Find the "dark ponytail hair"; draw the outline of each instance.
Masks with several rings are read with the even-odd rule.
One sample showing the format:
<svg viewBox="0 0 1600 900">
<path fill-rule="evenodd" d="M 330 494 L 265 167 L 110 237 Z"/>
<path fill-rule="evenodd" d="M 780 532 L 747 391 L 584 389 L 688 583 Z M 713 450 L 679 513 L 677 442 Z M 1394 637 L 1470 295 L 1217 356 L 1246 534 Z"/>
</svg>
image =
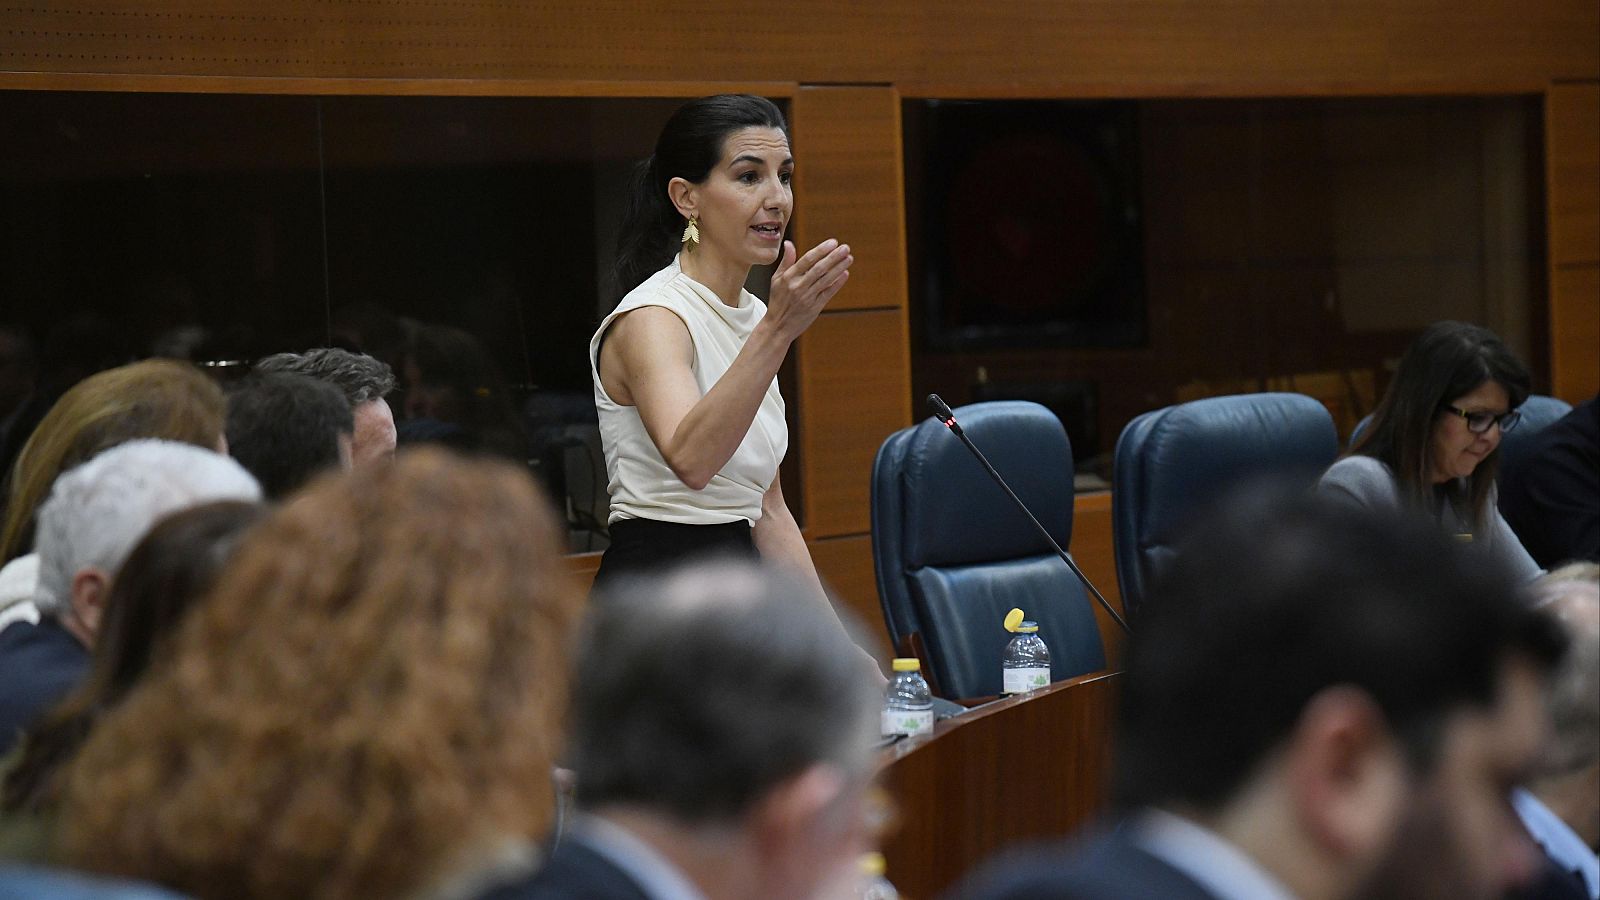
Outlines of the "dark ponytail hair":
<svg viewBox="0 0 1600 900">
<path fill-rule="evenodd" d="M 1385 463 L 1392 470 L 1403 502 L 1419 510 L 1431 510 L 1432 485 L 1428 477 L 1434 428 L 1445 405 L 1490 380 L 1506 390 L 1511 410 L 1520 407 L 1530 392 L 1530 375 L 1525 367 L 1495 333 L 1477 325 L 1443 320 L 1428 327 L 1408 348 L 1386 393 L 1373 414 L 1372 422 L 1346 455 L 1368 455 Z M 1484 527 L 1489 495 L 1495 483 L 1499 458 L 1499 447 L 1479 464 L 1463 485 L 1447 484 L 1445 491 L 1476 532 Z"/>
<path fill-rule="evenodd" d="M 653 156 L 637 164 L 618 241 L 616 275 L 620 294 L 626 294 L 672 259 L 685 223 L 668 196 L 667 185 L 675 177 L 697 184 L 702 183 L 721 158 L 726 139 L 737 130 L 753 127 L 778 128 L 788 136 L 788 126 L 780 110 L 768 99 L 746 94 L 724 94 L 695 99 L 681 106 L 666 123 L 658 139 Z"/>
</svg>

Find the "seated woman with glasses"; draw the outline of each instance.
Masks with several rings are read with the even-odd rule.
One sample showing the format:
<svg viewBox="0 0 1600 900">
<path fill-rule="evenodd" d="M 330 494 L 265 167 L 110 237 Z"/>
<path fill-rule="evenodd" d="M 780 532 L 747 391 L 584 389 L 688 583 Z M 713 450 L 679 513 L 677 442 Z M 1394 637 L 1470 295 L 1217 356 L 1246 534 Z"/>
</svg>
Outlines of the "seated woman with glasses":
<svg viewBox="0 0 1600 900">
<path fill-rule="evenodd" d="M 1529 372 L 1492 331 L 1467 323 L 1445 321 L 1430 325 L 1405 353 L 1394 378 L 1366 428 L 1349 449 L 1321 478 L 1320 491 L 1371 508 L 1410 508 L 1431 516 L 1452 534 L 1494 553 L 1521 579 L 1530 580 L 1541 571 L 1497 510 L 1495 481 L 1501 437 L 1519 422 L 1518 408 L 1529 394 Z"/>
</svg>

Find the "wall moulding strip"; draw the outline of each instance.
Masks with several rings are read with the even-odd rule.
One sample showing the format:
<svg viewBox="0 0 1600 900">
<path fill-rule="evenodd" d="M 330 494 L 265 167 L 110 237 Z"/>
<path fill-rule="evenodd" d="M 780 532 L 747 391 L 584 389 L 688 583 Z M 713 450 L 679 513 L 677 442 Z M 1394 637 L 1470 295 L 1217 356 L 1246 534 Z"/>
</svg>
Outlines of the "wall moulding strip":
<svg viewBox="0 0 1600 900">
<path fill-rule="evenodd" d="M 536 97 L 545 98 L 608 98 L 696 97 L 720 93 L 751 93 L 769 97 L 793 98 L 800 88 L 795 82 L 582 81 L 529 79 L 381 78 L 252 76 L 24 72 L 0 72 L 0 90 L 319 95 Z"/>
<path fill-rule="evenodd" d="M 1029 84 L 939 81 L 912 81 L 895 84 L 901 97 L 909 99 L 983 100 L 990 99 L 1238 99 L 1427 96 L 1505 96 L 1542 94 L 1549 82 L 1539 77 L 1507 79 L 1503 78 L 1467 79 L 1432 82 L 1354 81 L 1350 82 L 1302 83 L 1283 81 L 1242 82 L 1169 82 L 1165 81 L 1100 83 L 1073 82 Z"/>
</svg>

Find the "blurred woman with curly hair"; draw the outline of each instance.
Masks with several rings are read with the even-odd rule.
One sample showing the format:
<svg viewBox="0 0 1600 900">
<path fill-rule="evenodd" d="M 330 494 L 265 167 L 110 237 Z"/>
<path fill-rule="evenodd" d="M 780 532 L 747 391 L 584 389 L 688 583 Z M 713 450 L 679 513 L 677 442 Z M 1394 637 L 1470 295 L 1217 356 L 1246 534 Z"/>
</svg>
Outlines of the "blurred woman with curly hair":
<svg viewBox="0 0 1600 900">
<path fill-rule="evenodd" d="M 470 890 L 471 875 L 512 861 L 544 833 L 552 818 L 551 771 L 567 689 L 565 648 L 581 597 L 562 565 L 557 523 L 530 477 L 510 465 L 420 449 L 384 466 L 323 478 L 252 531 L 224 570 L 214 591 L 184 621 L 170 655 L 96 730 L 66 773 L 60 836 L 63 861 L 84 869 L 158 882 L 198 898 L 316 898 L 425 897 Z"/>
</svg>

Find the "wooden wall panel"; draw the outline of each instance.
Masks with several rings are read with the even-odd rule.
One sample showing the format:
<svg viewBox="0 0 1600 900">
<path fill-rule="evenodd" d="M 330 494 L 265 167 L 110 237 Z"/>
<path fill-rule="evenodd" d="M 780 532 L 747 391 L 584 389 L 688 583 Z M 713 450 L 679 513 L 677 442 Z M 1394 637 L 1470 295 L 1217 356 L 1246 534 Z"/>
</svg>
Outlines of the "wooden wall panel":
<svg viewBox="0 0 1600 900">
<path fill-rule="evenodd" d="M 824 313 L 800 341 L 798 379 L 800 387 L 799 432 L 806 531 L 813 538 L 870 532 L 868 496 L 870 469 L 878 446 L 893 432 L 910 424 L 909 338 L 903 310 L 878 310 L 874 311 Z"/>
<path fill-rule="evenodd" d="M 1078 495 L 1075 500 L 1073 526 L 1069 551 L 1081 569 L 1119 613 L 1126 617 L 1116 576 L 1111 511 L 1111 495 L 1109 491 Z M 1108 669 L 1119 669 L 1126 637 L 1112 618 L 1090 597 L 1106 652 Z"/>
<path fill-rule="evenodd" d="M 1546 97 L 1546 132 L 1550 274 L 1550 356 L 1553 394 L 1577 404 L 1600 391 L 1600 82 L 1552 85 Z"/>
<path fill-rule="evenodd" d="M 872 459 L 883 438 L 909 423 L 909 341 L 906 322 L 906 278 L 903 186 L 899 98 L 893 89 L 882 87 L 802 87 L 792 101 L 791 117 L 796 146 L 796 240 L 802 250 L 830 236 L 850 243 L 854 257 L 850 281 L 798 344 L 800 484 L 807 535 L 816 539 L 869 532 L 868 483 Z"/>
<path fill-rule="evenodd" d="M 974 4 L 963 0 L 882 0 L 873 3 L 817 2 L 770 6 L 715 0 L 692 5 L 666 0 L 485 0 L 458 4 L 387 0 L 335 4 L 301 0 L 57 0 L 0 9 L 0 71 L 271 77 L 506 79 L 567 82 L 676 81 L 890 84 L 926 95 L 1225 95 L 1540 89 L 1551 80 L 1600 77 L 1599 10 L 1593 0 L 1362 0 L 1334 5 L 1308 0 L 1235 0 L 1228 2 L 1077 0 L 1073 3 Z"/>
<path fill-rule="evenodd" d="M 1551 259 L 1558 264 L 1600 263 L 1600 82 L 1553 85 L 1547 95 L 1546 105 L 1548 177 L 1550 194 L 1549 211 L 1549 238 Z"/>
<path fill-rule="evenodd" d="M 595 576 L 598 570 L 601 557 L 600 553 L 571 554 L 565 558 L 568 571 L 572 573 L 583 591 L 588 592 L 592 587 Z"/>
<path fill-rule="evenodd" d="M 1551 280 L 1551 350 L 1552 390 L 1555 396 L 1576 404 L 1595 396 L 1600 389 L 1600 265 L 1557 266 Z"/>
<path fill-rule="evenodd" d="M 904 308 L 907 295 L 903 184 L 899 96 L 892 88 L 802 87 L 791 103 L 796 153 L 796 242 L 800 253 L 829 236 L 850 244 L 854 259 L 848 283 L 830 304 L 830 311 L 872 308 Z"/>
</svg>

